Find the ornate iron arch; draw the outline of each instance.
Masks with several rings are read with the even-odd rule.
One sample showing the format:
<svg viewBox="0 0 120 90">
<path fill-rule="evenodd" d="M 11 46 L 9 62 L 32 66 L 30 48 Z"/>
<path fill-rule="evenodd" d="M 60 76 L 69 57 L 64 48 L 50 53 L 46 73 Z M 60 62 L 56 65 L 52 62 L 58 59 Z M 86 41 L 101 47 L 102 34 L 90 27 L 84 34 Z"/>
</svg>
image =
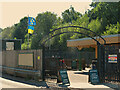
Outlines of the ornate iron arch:
<svg viewBox="0 0 120 90">
<path fill-rule="evenodd" d="M 75 33 L 84 35 L 91 38 L 95 41 L 97 42 L 97 46 L 99 44 L 100 45 L 99 41 L 92 37 L 86 34 L 78 32 L 63 32 L 56 34 L 48 38 L 43 42 L 42 43 L 44 46 L 46 42 L 51 39 L 59 35 L 66 33 Z"/>
<path fill-rule="evenodd" d="M 56 31 L 61 30 L 65 28 L 77 28 L 81 29 L 85 30 L 89 32 L 89 31 L 96 36 L 97 36 L 103 40 L 104 42 L 104 44 L 106 44 L 106 40 L 104 38 L 93 31 L 89 29 L 83 27 L 77 26 L 63 26 L 65 27 L 61 27 L 53 30 L 48 33 L 48 35 L 44 36 L 41 41 L 41 44 L 46 44 L 44 43 L 51 39 L 52 39 L 54 35 L 55 38 L 55 36 L 65 33 L 75 33 L 82 34 L 93 39 L 93 40 L 97 42 L 97 44 L 100 44 L 100 42 L 92 36 L 86 34 L 82 32 L 80 31 L 82 30 L 78 31 L 74 30 L 75 31 L 68 31 L 60 32 L 56 34 L 54 34 Z M 51 33 L 52 36 L 50 36 Z"/>
<path fill-rule="evenodd" d="M 100 54 L 101 50 L 100 52 L 101 48 L 100 50 L 101 44 L 97 39 L 96 39 L 92 36 L 88 35 L 85 33 L 78 31 L 67 31 L 59 32 L 56 34 L 55 32 L 61 29 L 72 27 L 70 28 L 78 28 L 83 29 L 89 32 L 89 31 L 95 35 L 101 38 L 104 42 L 104 44 L 106 44 L 106 40 L 104 38 L 93 31 L 89 29 L 83 27 L 75 26 L 64 26 L 66 27 L 61 27 L 53 30 L 48 33 L 48 35 L 44 36 L 45 37 L 41 40 L 39 40 L 39 43 L 41 41 L 41 45 L 43 48 L 42 52 L 43 52 L 42 56 L 43 54 L 42 58 L 43 57 L 42 65 L 43 69 L 42 74 L 43 82 L 45 79 L 45 66 L 44 65 L 45 61 L 44 57 L 45 58 L 44 54 L 45 55 L 44 49 L 45 50 L 44 44 L 49 40 L 58 35 L 60 35 L 66 33 L 73 33 L 82 34 L 88 37 L 89 37 L 95 41 L 96 41 L 99 49 L 98 48 L 99 52 L 98 55 L 99 53 L 98 61 L 102 60 L 101 59 L 101 52 Z M 54 33 L 55 33 L 55 34 L 54 35 Z M 52 36 L 51 37 L 51 35 L 52 35 Z"/>
</svg>

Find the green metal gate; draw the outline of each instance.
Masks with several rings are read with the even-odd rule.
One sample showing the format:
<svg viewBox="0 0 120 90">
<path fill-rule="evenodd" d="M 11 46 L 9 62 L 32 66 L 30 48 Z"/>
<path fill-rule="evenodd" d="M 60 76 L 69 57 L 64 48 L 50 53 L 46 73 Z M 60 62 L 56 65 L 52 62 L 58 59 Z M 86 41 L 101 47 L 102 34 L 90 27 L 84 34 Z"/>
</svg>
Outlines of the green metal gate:
<svg viewBox="0 0 120 90">
<path fill-rule="evenodd" d="M 119 52 L 120 44 L 116 45 L 106 45 L 105 48 L 105 82 L 112 82 L 110 81 L 115 82 L 120 82 L 120 53 Z"/>
</svg>

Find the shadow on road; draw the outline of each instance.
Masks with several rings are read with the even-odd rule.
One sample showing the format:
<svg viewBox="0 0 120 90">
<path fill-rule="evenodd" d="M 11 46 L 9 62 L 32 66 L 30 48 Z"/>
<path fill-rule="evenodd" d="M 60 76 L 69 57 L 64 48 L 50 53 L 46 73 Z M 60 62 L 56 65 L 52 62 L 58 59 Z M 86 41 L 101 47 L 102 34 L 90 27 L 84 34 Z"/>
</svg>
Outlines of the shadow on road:
<svg viewBox="0 0 120 90">
<path fill-rule="evenodd" d="M 88 75 L 89 72 L 74 72 L 74 74 L 79 74 Z"/>
<path fill-rule="evenodd" d="M 33 85 L 39 87 L 44 87 L 49 88 L 49 87 L 46 83 L 45 81 L 39 81 L 31 80 L 27 80 L 24 78 L 11 75 L 5 74 L 5 73 L 1 75 L 3 76 L 0 76 L 0 77 L 10 80 L 17 82 L 23 83 L 26 84 Z"/>
</svg>

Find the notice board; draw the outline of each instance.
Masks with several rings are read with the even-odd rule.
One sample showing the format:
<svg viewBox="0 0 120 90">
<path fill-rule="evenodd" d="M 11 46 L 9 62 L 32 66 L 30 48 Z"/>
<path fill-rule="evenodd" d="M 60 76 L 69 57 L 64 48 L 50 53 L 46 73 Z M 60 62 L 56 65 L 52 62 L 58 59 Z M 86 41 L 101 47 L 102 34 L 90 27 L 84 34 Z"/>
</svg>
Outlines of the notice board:
<svg viewBox="0 0 120 90">
<path fill-rule="evenodd" d="M 14 42 L 6 42 L 6 50 L 14 50 Z"/>
<path fill-rule="evenodd" d="M 91 69 L 93 70 L 89 70 L 89 75 L 90 81 L 92 84 L 96 84 L 99 83 L 99 79 L 98 72 L 96 69 Z"/>
<path fill-rule="evenodd" d="M 67 70 L 61 70 L 59 71 L 60 73 L 61 79 L 63 84 L 70 84 L 68 77 Z"/>
<path fill-rule="evenodd" d="M 18 65 L 19 65 L 22 66 L 20 65 L 25 66 L 29 66 L 33 67 L 33 53 L 19 53 L 18 61 Z"/>
</svg>

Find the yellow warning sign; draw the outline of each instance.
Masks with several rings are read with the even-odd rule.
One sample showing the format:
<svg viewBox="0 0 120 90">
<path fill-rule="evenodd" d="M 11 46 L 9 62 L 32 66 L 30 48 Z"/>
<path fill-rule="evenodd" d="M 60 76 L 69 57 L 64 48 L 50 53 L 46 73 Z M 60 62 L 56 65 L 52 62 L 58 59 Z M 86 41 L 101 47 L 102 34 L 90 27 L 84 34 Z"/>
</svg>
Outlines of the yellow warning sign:
<svg viewBox="0 0 120 90">
<path fill-rule="evenodd" d="M 38 56 L 38 60 L 40 60 L 40 56 Z"/>
</svg>

